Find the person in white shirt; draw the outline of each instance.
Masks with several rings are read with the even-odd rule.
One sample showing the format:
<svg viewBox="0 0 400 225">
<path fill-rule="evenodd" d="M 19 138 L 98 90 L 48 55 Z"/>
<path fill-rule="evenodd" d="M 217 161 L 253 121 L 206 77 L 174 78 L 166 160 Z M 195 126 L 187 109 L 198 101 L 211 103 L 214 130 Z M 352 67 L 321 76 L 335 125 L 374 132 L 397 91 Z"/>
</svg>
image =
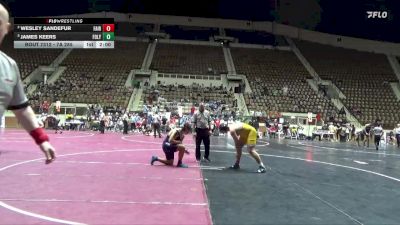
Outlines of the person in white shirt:
<svg viewBox="0 0 400 225">
<path fill-rule="evenodd" d="M 160 115 L 156 113 L 155 115 L 154 113 L 153 120 L 153 124 L 154 138 L 156 138 L 158 132 L 158 134 L 159 138 L 163 137 L 161 135 L 161 119 Z"/>
<path fill-rule="evenodd" d="M 105 112 L 104 114 L 103 110 L 100 109 L 99 118 L 100 121 L 99 130 L 101 134 L 104 134 L 105 128 L 106 124 L 105 126 L 106 117 Z"/>
<path fill-rule="evenodd" d="M 381 124 L 378 124 L 377 126 L 373 128 L 374 134 L 375 139 L 374 137 L 375 142 L 376 150 L 378 150 L 380 141 L 383 134 L 383 129 Z"/>
<path fill-rule="evenodd" d="M 346 127 L 345 133 L 346 137 L 346 141 L 349 141 L 350 139 L 350 128 L 348 124 Z"/>
<path fill-rule="evenodd" d="M 397 126 L 394 130 L 394 132 L 396 136 L 397 144 L 398 148 L 400 148 L 400 124 L 397 124 Z"/>
<path fill-rule="evenodd" d="M 55 148 L 50 144 L 50 140 L 44 129 L 39 124 L 26 96 L 17 64 L 14 60 L 1 51 L 0 52 L 0 118 L 2 118 L 5 110 L 11 110 L 27 133 L 33 138 L 35 142 L 46 157 L 46 163 L 48 164 L 54 161 L 56 157 Z M 5 37 L 11 29 L 11 25 L 9 22 L 9 14 L 6 8 L 0 3 L 0 45 Z"/>
<path fill-rule="evenodd" d="M 201 155 L 200 148 L 202 141 L 204 144 L 205 148 L 205 152 L 203 160 L 205 162 L 210 162 L 209 153 L 210 155 L 210 142 L 211 128 L 210 130 L 211 116 L 209 110 L 205 110 L 205 106 L 203 102 L 199 106 L 199 110 L 195 112 L 192 119 L 194 135 L 193 135 L 196 141 L 196 160 L 199 161 L 201 160 Z"/>
<path fill-rule="evenodd" d="M 158 112 L 158 106 L 156 105 L 155 104 L 152 108 L 152 110 L 153 114 L 157 114 Z"/>
<path fill-rule="evenodd" d="M 334 123 L 330 123 L 329 127 L 328 125 L 329 135 L 332 135 L 333 139 L 332 137 L 332 141 L 335 141 L 336 140 L 336 136 L 335 133 L 336 135 L 336 131 L 335 127 L 336 128 L 333 124 Z"/>
<path fill-rule="evenodd" d="M 286 86 L 285 85 L 282 89 L 284 97 L 285 96 L 288 94 L 288 87 Z"/>
<path fill-rule="evenodd" d="M 59 131 L 61 135 L 63 133 L 62 128 L 62 122 L 59 116 L 60 115 L 52 115 L 53 119 L 54 117 L 55 122 L 54 126 L 55 132 L 56 135 L 58 132 Z"/>
</svg>

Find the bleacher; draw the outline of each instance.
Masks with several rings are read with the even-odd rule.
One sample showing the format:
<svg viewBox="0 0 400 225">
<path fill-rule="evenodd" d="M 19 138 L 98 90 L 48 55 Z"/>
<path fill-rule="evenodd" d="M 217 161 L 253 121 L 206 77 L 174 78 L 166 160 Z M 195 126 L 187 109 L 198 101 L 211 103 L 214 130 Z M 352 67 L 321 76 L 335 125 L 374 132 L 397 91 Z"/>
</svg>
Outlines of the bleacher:
<svg viewBox="0 0 400 225">
<path fill-rule="evenodd" d="M 218 29 L 216 28 L 210 28 L 192 27 L 188 26 L 168 25 L 161 25 L 160 30 L 161 32 L 166 33 L 170 35 L 170 39 L 190 40 L 205 41 L 209 41 L 209 38 L 213 36 L 218 34 Z"/>
<path fill-rule="evenodd" d="M 232 29 L 225 29 L 225 32 L 227 36 L 237 38 L 239 43 L 255 44 L 262 45 L 274 45 L 278 43 L 277 36 L 269 33 L 257 31 L 238 30 Z"/>
<path fill-rule="evenodd" d="M 315 93 L 306 81 L 309 75 L 306 70 L 292 52 L 273 50 L 234 48 L 231 48 L 231 52 L 236 67 L 237 73 L 246 75 L 251 87 L 253 93 L 245 95 L 245 100 L 249 110 L 270 112 L 269 111 L 306 113 L 309 112 L 317 113 L 319 112 L 326 116 L 337 111 L 329 100 Z M 283 91 L 287 88 L 287 92 Z"/>
<path fill-rule="evenodd" d="M 160 72 L 169 73 L 194 74 L 199 75 L 219 75 L 226 72 L 226 66 L 222 49 L 221 47 L 188 45 L 180 44 L 167 44 L 159 43 L 156 48 L 151 68 Z"/>
<path fill-rule="evenodd" d="M 143 36 L 145 32 L 152 32 L 154 29 L 154 25 L 152 24 L 128 23 L 130 22 L 117 22 L 115 28 L 115 32 L 116 36 L 129 37 L 139 37 Z"/>
<path fill-rule="evenodd" d="M 29 74 L 33 72 L 37 67 L 42 66 L 47 66 L 51 64 L 63 50 L 61 49 L 14 49 L 13 44 L 13 33 L 7 35 L 2 44 L 0 50 L 2 51 L 15 60 L 18 64 L 22 79 L 26 78 Z"/>
<path fill-rule="evenodd" d="M 234 98 L 233 94 L 221 86 L 222 87 L 206 87 L 199 85 L 194 85 L 186 86 L 180 85 L 176 86 L 172 85 L 167 85 L 165 86 L 159 85 L 153 88 L 149 87 L 145 87 L 143 91 L 142 97 L 142 101 L 146 104 L 155 104 L 149 99 L 152 99 L 152 93 L 156 90 L 158 91 L 159 95 L 164 101 L 159 101 L 162 108 L 164 108 L 164 106 L 174 102 L 179 103 L 183 108 L 183 113 L 190 113 L 190 109 L 193 104 L 198 104 L 202 102 L 208 103 L 209 101 L 216 102 L 220 102 L 230 108 L 235 108 L 233 106 Z"/>
<path fill-rule="evenodd" d="M 295 42 L 302 53 L 314 68 L 322 79 L 332 80 L 341 90 L 347 98 L 343 102 L 349 109 L 356 108 L 360 110 L 362 114 L 355 114 L 362 124 L 371 123 L 378 119 L 382 120 L 384 127 L 392 129 L 400 120 L 400 116 L 398 112 L 400 105 L 391 89 L 389 82 L 397 80 L 385 55 L 357 51 L 301 41 Z"/>
<path fill-rule="evenodd" d="M 45 100 L 52 102 L 59 100 L 63 102 L 75 103 L 98 103 L 104 106 L 120 106 L 125 107 L 128 103 L 131 93 L 124 85 L 131 70 L 140 68 L 147 48 L 147 43 L 133 42 L 116 42 L 116 46 L 114 50 L 107 49 L 97 50 L 77 49 L 73 50 L 61 65 L 68 67 L 53 86 L 42 87 L 51 91 L 39 90 L 43 94 L 36 100 L 42 102 Z"/>
<path fill-rule="evenodd" d="M 350 109 L 358 109 L 362 113 L 354 115 L 363 123 L 371 123 L 378 118 L 383 120 L 385 127 L 391 127 L 400 121 L 400 116 L 397 112 L 400 107 L 400 103 L 396 100 L 388 82 L 397 80 L 385 56 L 381 55 L 338 48 L 312 43 L 298 41 L 296 43 L 303 54 L 323 79 L 331 80 L 340 88 L 347 98 L 342 101 Z M 74 49 L 61 65 L 68 67 L 54 85 L 49 87 L 40 87 L 41 96 L 34 98 L 33 105 L 45 100 L 52 102 L 59 99 L 63 102 L 98 103 L 105 105 L 115 105 L 126 106 L 129 100 L 131 90 L 127 90 L 124 86 L 130 70 L 140 68 L 147 50 L 147 43 L 139 42 L 116 42 L 116 48 L 112 50 L 105 49 L 101 50 Z M 233 47 L 231 51 L 237 73 L 246 75 L 253 93 L 244 95 L 248 109 L 252 111 L 272 111 L 305 113 L 309 112 L 320 113 L 327 117 L 338 112 L 328 99 L 312 90 L 306 80 L 310 75 L 297 58 L 294 53 L 287 51 L 237 48 Z M 222 48 L 218 46 L 205 46 L 181 44 L 172 44 L 158 43 L 155 52 L 152 63 L 150 68 L 162 73 L 202 75 L 213 75 L 218 76 L 227 70 Z M 13 50 L 12 45 L 12 38 L 5 38 L 2 50 L 18 62 L 23 79 L 40 65 L 48 65 L 61 53 L 60 49 L 40 50 L 40 54 L 35 50 Z M 221 93 L 210 91 L 196 90 L 185 87 L 172 92 L 168 90 L 161 90 L 161 96 L 165 96 L 169 101 L 184 99 L 191 101 L 221 100 Z M 246 43 L 250 40 L 258 41 L 254 36 L 266 39 L 258 44 L 269 44 L 277 40 L 261 33 L 226 29 L 227 36 L 239 37 L 239 42 Z M 135 26 L 134 32 L 129 35 L 135 36 L 154 29 L 150 26 L 138 26 L 120 23 L 121 30 L 125 30 L 126 26 Z M 174 35 L 184 34 L 186 30 L 181 27 L 173 26 L 162 26 L 161 31 L 169 32 L 172 28 Z M 204 39 L 206 32 L 199 30 L 192 39 Z M 231 96 L 226 99 L 227 104 L 231 104 L 235 98 Z M 144 90 L 143 99 L 147 98 L 149 93 Z"/>
</svg>

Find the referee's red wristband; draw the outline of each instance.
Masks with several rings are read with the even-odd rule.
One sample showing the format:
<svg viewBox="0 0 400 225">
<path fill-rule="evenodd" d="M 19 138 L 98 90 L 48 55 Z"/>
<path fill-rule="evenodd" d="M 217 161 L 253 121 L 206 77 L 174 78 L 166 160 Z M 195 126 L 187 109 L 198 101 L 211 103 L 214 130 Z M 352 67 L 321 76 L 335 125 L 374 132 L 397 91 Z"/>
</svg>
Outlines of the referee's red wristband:
<svg viewBox="0 0 400 225">
<path fill-rule="evenodd" d="M 49 141 L 49 137 L 48 136 L 44 130 L 43 128 L 37 128 L 33 130 L 30 133 L 30 134 L 35 141 L 37 145 L 39 145 L 43 143 L 44 142 Z"/>
</svg>

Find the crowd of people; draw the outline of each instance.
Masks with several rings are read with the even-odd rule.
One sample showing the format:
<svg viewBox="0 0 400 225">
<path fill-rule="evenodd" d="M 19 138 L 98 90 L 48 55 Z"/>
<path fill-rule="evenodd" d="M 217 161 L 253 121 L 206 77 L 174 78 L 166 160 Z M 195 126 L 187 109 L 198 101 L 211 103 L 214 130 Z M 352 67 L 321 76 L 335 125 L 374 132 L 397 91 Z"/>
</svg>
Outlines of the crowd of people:
<svg viewBox="0 0 400 225">
<path fill-rule="evenodd" d="M 71 114 L 63 124 L 57 115 L 43 113 L 39 120 L 43 125 L 48 121 L 47 126 L 55 129 L 56 133 L 65 130 L 75 130 L 89 129 L 103 133 L 108 132 L 121 132 L 124 134 L 139 134 L 150 135 L 161 138 L 173 129 L 182 127 L 187 123 L 191 124 L 199 119 L 199 112 L 206 110 L 210 121 L 193 127 L 193 131 L 198 135 L 196 138 L 196 159 L 200 161 L 200 142 L 204 143 L 206 151 L 202 160 L 210 161 L 208 157 L 209 153 L 209 139 L 208 131 L 210 131 L 210 135 L 220 135 L 220 131 L 231 124 L 240 121 L 245 121 L 256 129 L 260 138 L 269 138 L 273 139 L 278 137 L 285 138 L 308 139 L 313 140 L 317 139 L 321 141 L 323 139 L 335 142 L 357 142 L 358 146 L 364 146 L 369 147 L 370 139 L 375 139 L 375 146 L 379 146 L 377 139 L 378 136 L 390 144 L 397 145 L 400 149 L 400 123 L 391 131 L 384 132 L 381 123 L 378 119 L 373 124 L 368 124 L 361 130 L 357 130 L 355 126 L 344 120 L 331 120 L 325 123 L 321 121 L 317 123 L 311 135 L 306 134 L 304 125 L 295 124 L 291 124 L 286 120 L 280 124 L 278 118 L 260 117 L 254 117 L 250 118 L 236 117 L 234 111 L 221 110 L 223 106 L 219 103 L 211 100 L 210 102 L 193 105 L 189 114 L 179 115 L 178 111 L 173 107 L 169 108 L 158 105 L 144 105 L 142 112 L 126 112 L 121 106 L 109 107 L 103 107 L 98 104 L 89 105 L 87 119 L 77 118 Z M 263 123 L 263 128 L 258 125 Z"/>
<path fill-rule="evenodd" d="M 400 148 L 400 123 L 392 130 L 384 132 L 381 121 L 378 118 L 374 123 L 366 124 L 361 130 L 357 130 L 355 126 L 349 123 L 329 123 L 325 125 L 320 129 L 313 132 L 312 138 L 313 140 L 318 137 L 320 140 L 324 138 L 328 140 L 342 142 L 348 142 L 355 141 L 360 148 L 361 146 L 361 142 L 363 147 L 369 147 L 370 139 L 373 139 L 377 151 L 381 140 L 388 144 L 397 145 L 398 148 Z"/>
</svg>

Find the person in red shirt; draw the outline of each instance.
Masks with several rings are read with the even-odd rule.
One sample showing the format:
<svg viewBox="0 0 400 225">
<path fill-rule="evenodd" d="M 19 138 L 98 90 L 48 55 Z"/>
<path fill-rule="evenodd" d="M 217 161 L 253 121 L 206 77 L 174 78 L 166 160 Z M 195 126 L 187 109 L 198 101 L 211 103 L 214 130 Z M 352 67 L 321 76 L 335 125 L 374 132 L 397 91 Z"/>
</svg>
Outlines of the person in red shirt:
<svg viewBox="0 0 400 225">
<path fill-rule="evenodd" d="M 48 102 L 46 101 L 44 101 L 42 105 L 43 113 L 48 113 L 48 110 L 50 106 Z"/>
<path fill-rule="evenodd" d="M 321 113 L 318 113 L 316 116 L 317 123 L 318 122 L 322 121 L 321 120 Z"/>
<path fill-rule="evenodd" d="M 195 112 L 195 106 L 193 105 L 191 109 L 191 115 L 192 117 Z"/>
<path fill-rule="evenodd" d="M 214 135 L 219 136 L 220 126 L 221 122 L 219 118 L 215 118 L 214 123 L 214 127 L 213 131 L 212 131 Z"/>
<path fill-rule="evenodd" d="M 218 130 L 220 126 L 220 120 L 221 119 L 217 118 L 215 120 L 215 125 Z"/>
</svg>

